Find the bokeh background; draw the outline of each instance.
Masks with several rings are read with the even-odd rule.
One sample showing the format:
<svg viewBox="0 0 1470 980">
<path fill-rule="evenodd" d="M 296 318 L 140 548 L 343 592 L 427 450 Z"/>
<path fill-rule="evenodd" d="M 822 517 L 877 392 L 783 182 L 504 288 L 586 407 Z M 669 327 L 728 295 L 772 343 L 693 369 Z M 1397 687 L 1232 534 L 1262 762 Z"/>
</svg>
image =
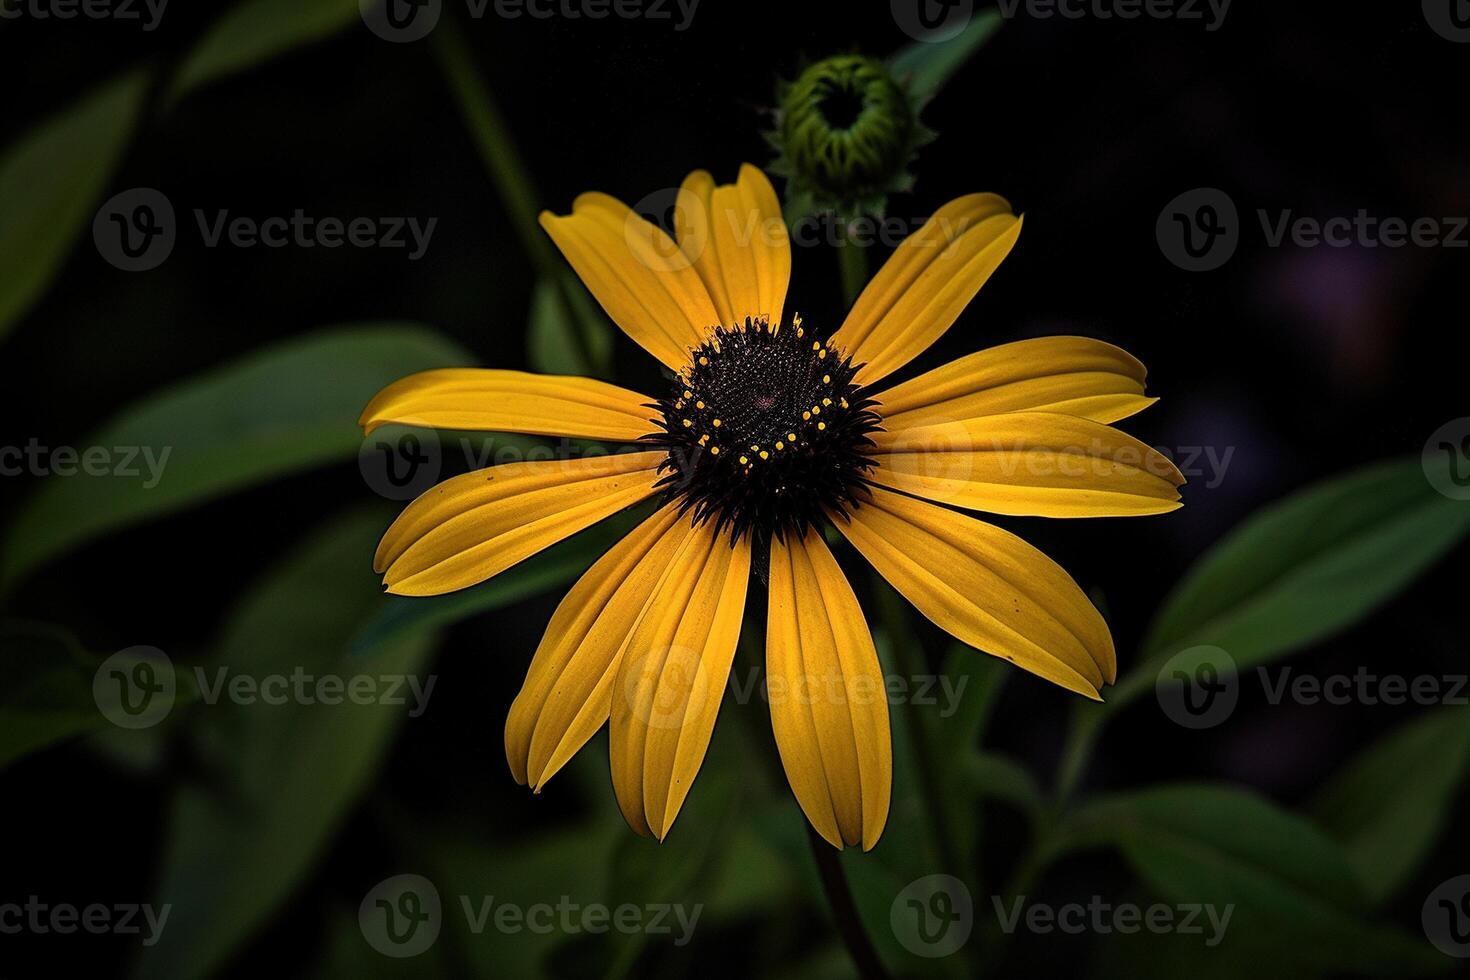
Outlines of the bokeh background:
<svg viewBox="0 0 1470 980">
<path fill-rule="evenodd" d="M 661 848 L 625 831 L 607 785 L 604 735 L 539 797 L 515 785 L 502 759 L 502 721 L 571 570 L 553 568 L 494 601 L 373 647 L 362 631 L 382 622 L 370 546 L 397 509 L 364 478 L 353 425 L 358 407 L 383 382 L 459 355 L 489 367 L 535 366 L 527 331 L 543 270 L 518 232 L 514 208 L 567 210 L 576 193 L 597 188 L 633 202 L 703 166 L 728 181 L 742 161 L 766 164 L 776 84 L 831 53 L 890 55 L 914 43 L 891 7 L 699 2 L 684 30 L 671 18 L 474 17 L 450 1 L 441 22 L 500 111 L 529 183 L 512 201 L 487 167 L 440 42 L 389 43 L 371 32 L 351 2 L 168 5 L 152 31 L 118 17 L 61 19 L 9 1 L 0 28 L 0 293 L 10 305 L 1 337 L 0 445 L 109 446 L 109 425 L 168 391 L 344 325 L 386 324 L 353 364 L 333 348 L 220 395 L 231 411 L 134 420 L 182 473 L 192 452 L 223 482 L 93 533 L 87 523 L 138 489 L 83 476 L 0 478 L 6 533 L 4 735 L 13 742 L 0 775 L 0 902 L 173 903 L 173 917 L 153 948 L 128 935 L 0 933 L 0 975 L 193 976 L 852 975 L 793 804 L 774 767 L 764 704 L 728 704 L 691 803 Z M 1305 566 L 1304 599 L 1258 629 L 1283 640 L 1272 674 L 1464 676 L 1464 508 L 1434 490 L 1418 461 L 1433 432 L 1466 416 L 1465 247 L 1271 246 L 1256 213 L 1442 219 L 1470 215 L 1470 111 L 1462 94 L 1470 47 L 1441 34 L 1417 3 L 1369 11 L 1328 3 L 1236 4 L 1212 31 L 1201 20 L 1035 17 L 1024 7 L 954 73 L 922 114 L 939 138 L 918 152 L 914 192 L 890 197 L 888 213 L 912 225 L 960 193 L 995 190 L 1027 215 L 1019 246 L 921 368 L 995 343 L 1065 332 L 1104 338 L 1142 358 L 1160 402 L 1124 427 L 1194 467 L 1181 512 L 1141 521 L 1001 521 L 1059 560 L 1106 611 L 1125 671 L 1144 663 L 1142 695 L 1108 717 L 1071 802 L 1181 782 L 1217 785 L 1151 824 L 1146 806 L 1024 883 L 1032 902 L 1245 902 L 1226 943 L 1207 949 L 1199 937 L 1027 931 L 997 938 L 994 906 L 1053 808 L 1053 776 L 1083 709 L 1047 683 L 962 653 L 912 613 L 899 662 L 970 680 L 972 728 L 956 738 L 935 709 L 894 710 L 945 750 L 915 762 L 900 745 L 894 816 L 877 851 L 843 858 L 865 927 L 891 973 L 1146 975 L 1174 971 L 1297 975 L 1430 973 L 1464 964 L 1434 947 L 1423 909 L 1440 884 L 1468 872 L 1465 705 L 1276 703 L 1247 670 L 1231 717 L 1201 731 L 1180 726 L 1155 698 L 1148 626 L 1186 572 L 1243 523 L 1304 488 L 1388 460 L 1403 477 L 1296 511 L 1215 585 L 1260 597 Z M 432 698 L 420 718 L 309 706 L 209 706 L 182 696 L 164 723 L 130 732 L 96 717 L 91 672 L 103 657 L 140 644 L 164 650 L 176 666 L 435 676 Z M 703 906 L 693 938 L 465 930 L 457 898 Z M 205 247 L 193 209 L 244 215 L 438 219 L 421 260 L 395 248 Z M 157 269 L 125 273 L 98 253 L 91 220 L 107 197 L 140 186 L 162 191 L 179 214 L 178 244 Z M 386 877 L 413 873 L 434 881 L 446 907 L 439 941 L 412 960 L 381 956 L 366 939 L 358 905 Z M 1217 270 L 1185 272 L 1162 252 L 1155 225 L 1171 199 L 1195 188 L 1220 188 L 1239 209 L 1239 247 Z M 974 932 L 943 958 L 895 924 L 903 889 L 936 873 L 959 877 L 973 905 Z M 844 312 L 834 248 L 796 248 L 791 303 L 812 327 L 833 329 Z M 115 104 L 76 124 L 44 166 L 15 164 L 17 149 L 122 74 L 144 69 L 135 123 Z M 653 363 L 619 335 L 612 373 L 631 388 L 657 389 Z M 17 573 L 20 552 L 75 523 L 76 537 Z M 1348 871 L 1291 860 L 1322 841 L 1348 852 Z M 1160 844 L 1194 834 L 1211 855 L 1204 871 Z M 1317 567 L 1324 550 L 1365 542 L 1372 560 Z M 876 622 L 884 600 L 843 553 Z M 935 797 L 963 856 L 935 837 Z M 446 437 L 444 473 L 464 467 Z"/>
</svg>

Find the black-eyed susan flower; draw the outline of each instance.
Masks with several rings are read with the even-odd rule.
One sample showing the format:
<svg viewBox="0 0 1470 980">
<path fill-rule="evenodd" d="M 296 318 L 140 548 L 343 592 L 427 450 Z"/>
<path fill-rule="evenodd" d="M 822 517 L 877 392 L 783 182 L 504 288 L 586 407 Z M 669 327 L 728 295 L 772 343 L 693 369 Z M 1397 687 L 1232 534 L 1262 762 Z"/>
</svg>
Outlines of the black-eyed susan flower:
<svg viewBox="0 0 1470 980">
<path fill-rule="evenodd" d="M 921 612 L 962 641 L 1090 698 L 1115 677 L 1114 648 L 1104 619 L 1057 564 L 1014 535 L 960 511 L 1071 517 L 1155 514 L 1176 508 L 1181 477 L 1164 456 L 1108 425 L 1147 407 L 1142 364 L 1114 346 L 1077 336 L 1027 340 L 976 353 L 894 385 L 883 382 L 943 335 L 1014 245 L 1023 224 L 1001 197 L 978 193 L 951 201 L 900 245 L 830 336 L 785 309 L 791 254 L 776 195 L 763 173 L 747 164 L 734 185 L 718 186 L 701 170 L 679 189 L 674 239 L 606 194 L 583 194 L 568 215 L 542 214 L 542 225 L 613 320 L 675 375 L 659 399 L 600 381 L 490 369 L 436 370 L 410 376 L 379 392 L 361 417 L 367 431 L 387 422 L 584 438 L 627 444 L 630 451 L 609 456 L 502 464 L 450 479 L 416 499 L 385 533 L 374 561 L 390 593 L 440 594 L 482 582 L 556 541 L 649 497 L 662 505 L 581 577 L 552 616 L 506 724 L 505 747 L 514 778 L 539 790 L 602 725 L 609 724 L 612 777 L 620 807 L 635 831 L 662 839 L 670 829 L 706 753 L 737 644 L 753 562 L 767 565 L 766 669 L 774 732 L 789 784 L 815 830 L 834 845 L 874 846 L 887 819 L 892 763 L 884 680 L 862 609 L 823 537 L 832 524 Z"/>
</svg>

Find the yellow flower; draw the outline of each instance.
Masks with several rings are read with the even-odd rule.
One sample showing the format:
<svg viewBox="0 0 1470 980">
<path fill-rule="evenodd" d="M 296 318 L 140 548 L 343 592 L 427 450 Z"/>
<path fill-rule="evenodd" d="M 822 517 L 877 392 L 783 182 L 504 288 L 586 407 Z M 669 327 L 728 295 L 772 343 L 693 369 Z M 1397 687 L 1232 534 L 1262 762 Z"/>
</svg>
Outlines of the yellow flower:
<svg viewBox="0 0 1470 980">
<path fill-rule="evenodd" d="M 884 680 L 864 614 L 821 533 L 830 521 L 920 612 L 962 641 L 1090 698 L 1115 679 L 1115 649 L 1103 618 L 1064 570 L 1013 534 L 939 504 L 1000 514 L 1070 517 L 1154 514 L 1176 509 L 1182 478 L 1166 457 L 1108 425 L 1148 406 L 1142 364 L 1114 346 L 1077 336 L 1027 340 L 976 353 L 888 388 L 881 382 L 941 337 L 1012 248 L 1023 224 L 1001 197 L 980 193 L 953 200 L 899 246 L 830 338 L 797 317 L 782 320 L 792 257 L 776 194 L 764 174 L 746 164 L 734 185 L 717 186 L 704 170 L 689 175 L 679 191 L 674 239 L 608 195 L 582 194 L 569 215 L 541 214 L 542 225 L 615 323 L 677 375 L 661 400 L 596 380 L 489 369 L 437 369 L 402 379 L 375 396 L 361 418 L 367 432 L 387 422 L 625 442 L 633 451 L 607 456 L 503 464 L 450 479 L 415 500 L 384 535 L 374 561 L 390 593 L 429 596 L 471 586 L 627 506 L 658 495 L 663 505 L 595 564 L 561 601 L 506 721 L 506 754 L 515 779 L 538 790 L 606 722 L 616 797 L 632 829 L 662 839 L 674 821 L 706 753 L 741 628 L 753 555 L 768 561 L 767 681 L 775 738 L 793 792 L 814 829 L 835 846 L 876 844 L 887 818 L 893 761 Z"/>
</svg>

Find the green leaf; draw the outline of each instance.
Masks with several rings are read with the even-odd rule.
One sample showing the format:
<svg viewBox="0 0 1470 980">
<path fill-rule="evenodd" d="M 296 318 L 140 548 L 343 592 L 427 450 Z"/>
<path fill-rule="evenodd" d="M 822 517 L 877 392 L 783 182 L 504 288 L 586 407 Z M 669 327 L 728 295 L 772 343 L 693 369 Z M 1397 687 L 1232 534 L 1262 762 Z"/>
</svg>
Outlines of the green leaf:
<svg viewBox="0 0 1470 980">
<path fill-rule="evenodd" d="M 133 72 L 115 79 L 30 131 L 0 154 L 0 271 L 0 337 L 4 336 L 41 296 L 61 268 L 79 234 L 87 228 L 136 125 L 149 82 L 144 72 Z"/>
<path fill-rule="evenodd" d="M 360 17 L 358 0 L 249 0 L 236 6 L 218 20 L 188 54 L 171 83 L 171 98 L 177 98 L 189 90 L 249 68 L 294 48 L 326 38 L 344 29 Z"/>
<path fill-rule="evenodd" d="M 0 767 L 8 764 L 16 758 L 106 723 L 106 718 L 99 711 L 92 695 L 94 673 L 97 667 L 67 630 L 42 624 L 8 622 L 0 625 L 0 659 L 6 676 L 0 695 Z"/>
<path fill-rule="evenodd" d="M 207 782 L 181 786 L 175 798 L 159 898 L 172 904 L 172 914 L 159 942 L 144 952 L 142 976 L 198 977 L 212 974 L 271 917 L 310 872 L 359 797 L 377 775 L 394 731 L 412 706 L 344 697 L 314 686 L 323 677 L 337 677 L 349 686 L 360 677 L 422 677 L 430 645 L 427 638 L 408 638 L 383 647 L 368 669 L 347 659 L 347 643 L 361 620 L 384 601 L 366 564 L 388 515 L 375 510 L 354 513 L 327 526 L 279 566 L 242 602 L 225 629 L 216 661 L 200 671 L 205 701 L 195 707 L 196 754 L 213 772 Z M 284 703 L 244 702 L 209 693 L 222 678 L 292 676 L 299 670 L 308 679 L 305 697 L 287 696 Z"/>
<path fill-rule="evenodd" d="M 1470 529 L 1470 503 L 1445 498 L 1432 488 L 1419 457 L 1374 466 L 1320 483 L 1267 507 L 1245 521 L 1195 563 L 1158 613 L 1145 643 L 1146 659 L 1108 696 L 1111 710 L 1152 688 L 1157 671 L 1170 655 L 1193 646 L 1208 645 L 1223 648 L 1240 668 L 1262 664 L 1348 628 L 1387 601 L 1448 550 Z"/>
<path fill-rule="evenodd" d="M 1026 813 L 1034 815 L 1041 811 L 1043 804 L 1042 794 L 1034 778 L 1027 769 L 1014 759 L 996 753 L 972 752 L 964 758 L 957 782 L 968 785 L 971 799 L 987 798 L 1011 804 Z"/>
<path fill-rule="evenodd" d="M 1470 765 L 1470 713 L 1461 707 L 1436 708 L 1384 737 L 1337 774 L 1312 808 L 1322 826 L 1342 843 L 1370 898 L 1377 904 L 1387 900 L 1412 877 L 1442 833 Z"/>
<path fill-rule="evenodd" d="M 993 10 L 973 16 L 965 27 L 953 37 L 942 41 L 915 41 L 899 51 L 889 61 L 890 72 L 901 82 L 907 83 L 911 96 L 922 102 L 934 97 L 951 77 L 993 36 L 1003 23 L 1001 12 Z"/>
<path fill-rule="evenodd" d="M 429 597 L 388 596 L 382 610 L 365 625 L 352 644 L 354 656 L 368 655 L 387 642 L 432 628 L 444 626 L 513 604 L 525 598 L 548 591 L 579 576 L 636 524 L 635 512 L 617 515 L 552 546 L 487 582 L 446 595 Z"/>
<path fill-rule="evenodd" d="M 1104 845 L 1118 847 L 1138 875 L 1168 902 L 1213 906 L 1218 917 L 1231 910 L 1220 948 L 1238 954 L 1243 948 L 1265 951 L 1281 965 L 1399 977 L 1436 971 L 1447 962 L 1427 944 L 1396 929 L 1368 922 L 1362 890 L 1343 850 L 1311 823 L 1241 789 L 1188 783 L 1105 797 L 1082 808 L 1069 818 L 1064 830 L 1070 847 Z"/>
<path fill-rule="evenodd" d="M 529 363 L 532 369 L 540 373 L 606 378 L 611 371 L 612 333 L 606 320 L 592 305 L 584 289 L 549 279 L 541 279 L 532 294 L 527 342 Z"/>
<path fill-rule="evenodd" d="M 45 478 L 16 519 L 0 569 L 0 587 L 8 586 L 38 565 L 103 534 L 315 466 L 356 456 L 363 442 L 355 421 L 370 398 L 384 385 L 416 370 L 469 364 L 471 359 L 461 348 L 425 327 L 399 324 L 345 327 L 291 340 L 156 393 L 118 415 L 83 444 L 113 450 L 118 466 L 127 465 L 133 474 L 94 476 L 83 473 Z"/>
</svg>

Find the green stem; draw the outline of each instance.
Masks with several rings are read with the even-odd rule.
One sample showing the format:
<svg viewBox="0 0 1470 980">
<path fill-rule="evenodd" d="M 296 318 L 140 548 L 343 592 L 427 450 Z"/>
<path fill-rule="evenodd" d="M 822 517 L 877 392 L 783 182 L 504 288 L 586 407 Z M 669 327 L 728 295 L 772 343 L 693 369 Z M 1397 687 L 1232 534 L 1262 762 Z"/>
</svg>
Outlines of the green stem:
<svg viewBox="0 0 1470 980">
<path fill-rule="evenodd" d="M 1101 704 L 1078 705 L 1073 712 L 1067 738 L 1059 761 L 1054 791 L 1056 803 L 1059 807 L 1065 807 L 1073 794 L 1090 760 L 1095 743 L 1109 715 L 1107 708 Z"/>
<path fill-rule="evenodd" d="M 573 327 L 572 332 L 582 362 L 594 368 L 599 365 L 587 337 L 587 324 L 582 322 L 564 269 L 540 227 L 535 202 L 539 199 L 502 115 L 457 26 L 449 16 L 432 32 L 432 50 L 458 103 L 466 125 L 508 213 L 521 245 L 543 279 L 552 283 Z"/>
<path fill-rule="evenodd" d="M 838 930 L 852 958 L 859 976 L 865 980 L 886 980 L 888 974 L 862 923 L 837 850 L 817 833 L 810 823 L 806 822 L 809 843 L 817 865 L 821 882 Z"/>
<path fill-rule="evenodd" d="M 849 307 L 854 303 L 866 284 L 868 272 L 868 266 L 865 248 L 844 236 L 842 241 L 837 245 L 844 300 Z"/>
</svg>

